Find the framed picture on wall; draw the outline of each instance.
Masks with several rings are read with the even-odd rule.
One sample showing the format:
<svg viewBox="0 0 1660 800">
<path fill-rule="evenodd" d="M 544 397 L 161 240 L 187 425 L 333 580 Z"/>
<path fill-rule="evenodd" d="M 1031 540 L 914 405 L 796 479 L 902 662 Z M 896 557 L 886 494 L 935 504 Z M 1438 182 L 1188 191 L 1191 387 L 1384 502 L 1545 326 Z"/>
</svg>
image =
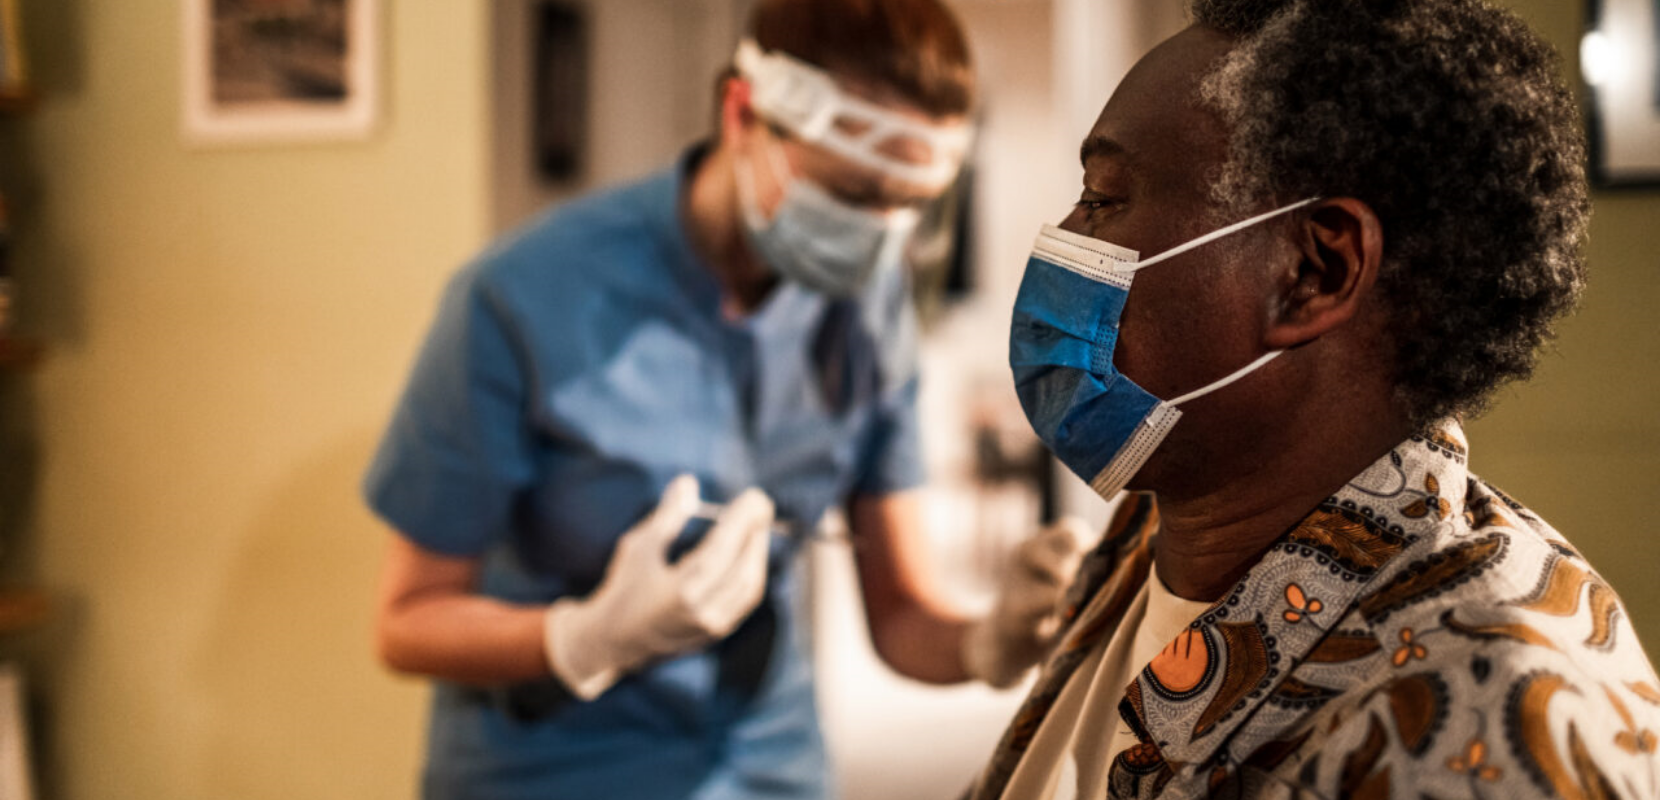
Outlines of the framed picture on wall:
<svg viewBox="0 0 1660 800">
<path fill-rule="evenodd" d="M 379 118 L 379 0 L 182 0 L 184 65 L 183 88 L 183 131 L 188 142 L 204 144 L 257 143 L 363 139 L 372 134 Z"/>
<path fill-rule="evenodd" d="M 1588 0 L 1585 31 L 1580 54 L 1581 72 L 1585 83 L 1586 121 L 1593 183 L 1601 188 L 1660 188 L 1660 0 Z"/>
</svg>

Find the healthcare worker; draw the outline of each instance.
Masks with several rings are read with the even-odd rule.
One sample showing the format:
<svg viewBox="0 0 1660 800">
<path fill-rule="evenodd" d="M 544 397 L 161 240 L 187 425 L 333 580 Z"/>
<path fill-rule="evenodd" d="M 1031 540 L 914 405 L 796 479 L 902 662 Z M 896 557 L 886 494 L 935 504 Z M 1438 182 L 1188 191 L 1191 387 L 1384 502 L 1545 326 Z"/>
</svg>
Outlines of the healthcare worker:
<svg viewBox="0 0 1660 800">
<path fill-rule="evenodd" d="M 426 798 L 824 798 L 831 793 L 802 634 L 789 607 L 802 542 L 832 505 L 846 508 L 873 644 L 897 672 L 937 684 L 976 678 L 1006 686 L 1038 659 L 1083 538 L 1072 525 L 1043 531 L 1020 548 L 991 615 L 971 621 L 941 601 L 924 563 L 915 489 L 923 478 L 918 438 L 915 326 L 901 261 L 920 207 L 943 193 L 967 149 L 974 84 L 964 33 L 939 0 L 762 0 L 719 92 L 719 135 L 655 177 L 566 204 L 487 250 L 453 279 L 364 486 L 371 506 L 394 530 L 382 580 L 375 634 L 382 659 L 394 669 L 437 679 L 423 783 Z"/>
</svg>

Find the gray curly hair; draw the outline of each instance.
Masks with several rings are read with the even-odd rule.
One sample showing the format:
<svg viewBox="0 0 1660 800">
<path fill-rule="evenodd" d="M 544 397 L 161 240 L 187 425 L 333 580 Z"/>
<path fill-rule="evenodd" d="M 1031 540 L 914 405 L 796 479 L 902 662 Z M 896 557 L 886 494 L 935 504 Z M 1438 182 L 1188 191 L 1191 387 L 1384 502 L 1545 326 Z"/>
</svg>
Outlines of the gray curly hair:
<svg viewBox="0 0 1660 800">
<path fill-rule="evenodd" d="M 1214 182 L 1215 201 L 1230 215 L 1311 196 L 1359 198 L 1377 212 L 1385 232 L 1385 261 L 1378 283 L 1389 309 L 1398 401 L 1413 423 L 1422 427 L 1446 415 L 1480 413 L 1497 386 L 1529 375 L 1556 320 L 1574 307 L 1585 281 L 1580 249 L 1590 211 L 1584 173 L 1584 142 L 1572 96 L 1560 78 L 1556 53 L 1514 16 L 1481 0 L 1192 0 L 1194 22 L 1235 37 L 1237 45 L 1201 86 L 1202 100 L 1231 127 L 1230 155 Z"/>
</svg>

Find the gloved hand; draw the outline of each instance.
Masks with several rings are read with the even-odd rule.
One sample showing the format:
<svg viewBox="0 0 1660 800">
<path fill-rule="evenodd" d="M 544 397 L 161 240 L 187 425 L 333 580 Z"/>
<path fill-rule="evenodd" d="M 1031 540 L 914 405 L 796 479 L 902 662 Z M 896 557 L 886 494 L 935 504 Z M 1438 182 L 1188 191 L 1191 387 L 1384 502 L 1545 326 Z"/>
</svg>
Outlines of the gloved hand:
<svg viewBox="0 0 1660 800">
<path fill-rule="evenodd" d="M 656 509 L 622 536 L 600 585 L 587 598 L 563 598 L 551 604 L 544 618 L 544 647 L 552 671 L 576 695 L 586 700 L 599 696 L 619 678 L 652 659 L 684 653 L 726 636 L 755 608 L 764 595 L 771 524 L 775 514 L 772 502 L 758 489 L 747 490 L 728 505 L 699 544 L 671 565 L 666 553 L 699 505 L 699 487 L 694 477 L 682 474 L 667 485 Z"/>
<path fill-rule="evenodd" d="M 1000 689 L 1011 685 L 1046 654 L 1059 628 L 1060 603 L 1079 566 L 1091 534 L 1088 524 L 1076 518 L 1064 518 L 1017 546 L 1013 559 L 1001 582 L 992 613 L 972 624 L 963 641 L 962 662 L 970 675 Z"/>
</svg>

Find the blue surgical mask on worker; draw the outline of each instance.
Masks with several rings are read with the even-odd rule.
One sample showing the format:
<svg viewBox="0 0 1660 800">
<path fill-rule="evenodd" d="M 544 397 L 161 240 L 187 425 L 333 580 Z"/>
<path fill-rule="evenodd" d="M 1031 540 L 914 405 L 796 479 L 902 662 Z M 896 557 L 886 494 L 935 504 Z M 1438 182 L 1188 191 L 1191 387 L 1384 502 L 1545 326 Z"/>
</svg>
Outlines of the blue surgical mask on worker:
<svg viewBox="0 0 1660 800">
<path fill-rule="evenodd" d="M 763 214 L 756 195 L 754 167 L 749 158 L 740 154 L 735 163 L 738 198 L 748 240 L 762 260 L 781 275 L 827 295 L 844 298 L 858 293 L 878 271 L 898 268 L 919 216 L 913 209 L 878 212 L 856 208 L 836 199 L 809 179 L 793 175 L 778 143 L 768 138 L 757 144 L 770 157 L 772 172 L 785 185 L 782 201 L 769 219 Z"/>
<path fill-rule="evenodd" d="M 1239 380 L 1284 352 L 1273 350 L 1228 376 L 1172 400 L 1159 399 L 1116 370 L 1113 359 L 1121 317 L 1135 274 L 1140 270 L 1313 202 L 1312 198 L 1218 230 L 1143 260 L 1137 251 L 1047 225 L 1042 229 L 1028 263 L 1014 306 L 1010 338 L 1010 362 L 1020 402 L 1036 434 L 1059 459 L 1103 497 L 1110 498 L 1129 483 L 1181 417 L 1180 406 Z"/>
<path fill-rule="evenodd" d="M 847 92 L 829 72 L 780 50 L 768 51 L 751 39 L 741 40 L 732 62 L 737 74 L 751 86 L 750 102 L 756 115 L 800 142 L 826 151 L 858 167 L 936 194 L 944 192 L 958 173 L 972 137 L 972 128 L 965 121 L 921 120 Z M 898 267 L 921 214 L 913 209 L 879 212 L 856 208 L 834 198 L 811 180 L 793 175 L 780 145 L 769 137 L 758 144 L 785 190 L 782 203 L 769 219 L 760 209 L 755 181 L 755 151 L 734 160 L 742 219 L 751 244 L 766 263 L 784 276 L 831 296 L 854 296 L 876 273 Z"/>
</svg>

